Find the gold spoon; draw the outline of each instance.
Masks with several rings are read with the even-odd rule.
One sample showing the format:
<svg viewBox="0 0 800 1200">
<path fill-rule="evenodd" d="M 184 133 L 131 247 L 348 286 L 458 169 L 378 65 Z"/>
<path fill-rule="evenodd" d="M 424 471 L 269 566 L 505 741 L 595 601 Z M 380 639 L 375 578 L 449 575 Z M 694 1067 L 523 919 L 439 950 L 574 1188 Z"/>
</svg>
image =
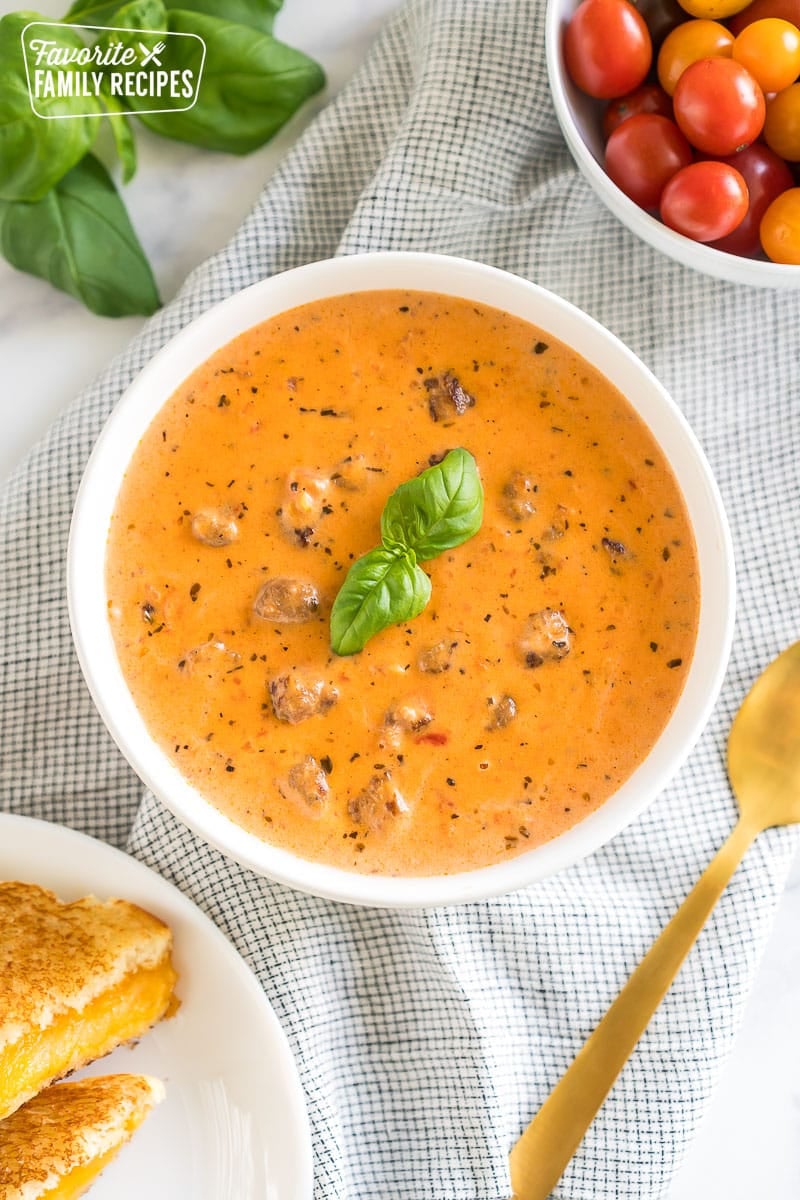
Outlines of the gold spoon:
<svg viewBox="0 0 800 1200">
<path fill-rule="evenodd" d="M 771 663 L 755 683 L 738 712 L 729 735 L 727 761 L 729 779 L 739 804 L 740 816 L 731 834 L 641 962 L 511 1151 L 509 1160 L 514 1200 L 544 1200 L 551 1193 L 695 941 L 711 911 L 755 837 L 766 828 L 800 822 L 800 645 L 798 641 Z"/>
</svg>

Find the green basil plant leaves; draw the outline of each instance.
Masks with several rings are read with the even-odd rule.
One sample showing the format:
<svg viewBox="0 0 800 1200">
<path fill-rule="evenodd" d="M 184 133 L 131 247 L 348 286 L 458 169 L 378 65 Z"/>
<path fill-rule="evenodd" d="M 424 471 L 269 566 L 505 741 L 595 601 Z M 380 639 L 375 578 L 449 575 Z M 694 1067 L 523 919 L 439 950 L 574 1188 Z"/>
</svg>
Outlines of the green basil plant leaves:
<svg viewBox="0 0 800 1200">
<path fill-rule="evenodd" d="M 109 93 L 104 91 L 101 96 L 101 101 L 106 109 L 117 154 L 120 163 L 123 183 L 129 182 L 135 174 L 137 165 L 137 153 L 135 140 L 131 124 L 127 116 L 122 113 L 119 101 Z"/>
<path fill-rule="evenodd" d="M 58 28 L 58 46 L 79 50 L 93 43 L 127 43 L 137 47 L 144 33 L 193 34 L 171 40 L 169 70 L 198 70 L 204 42 L 205 56 L 195 103 L 185 110 L 146 112 L 153 99 L 126 87 L 124 101 L 112 94 L 109 74 L 97 79 L 98 66 L 59 66 L 60 71 L 93 70 L 90 86 L 74 88 L 75 96 L 37 98 L 32 105 L 21 35 L 30 22 L 54 22 L 33 12 L 15 12 L 0 19 L 0 250 L 13 266 L 44 278 L 84 302 L 92 311 L 105 316 L 152 312 L 159 303 L 152 274 L 111 178 L 90 151 L 106 119 L 113 139 L 101 139 L 97 153 L 104 157 L 115 148 L 124 184 L 136 172 L 137 156 L 131 113 L 156 134 L 221 152 L 247 154 L 269 140 L 308 98 L 325 85 L 324 72 L 315 61 L 272 37 L 273 24 L 283 0 L 74 0 Z M 139 71 L 140 59 L 112 69 Z"/>
<path fill-rule="evenodd" d="M 123 204 L 105 167 L 92 155 L 88 155 L 37 203 L 0 202 L 0 250 L 13 266 L 43 278 L 82 301 L 93 312 L 107 316 L 148 315 L 157 309 L 160 302 L 150 267 L 133 230 Z"/>
<path fill-rule="evenodd" d="M 483 491 L 475 460 L 468 451 L 459 448 L 449 452 L 442 461 L 396 489 L 387 500 L 381 519 L 382 545 L 358 559 L 350 569 L 332 607 L 330 623 L 332 649 L 341 656 L 359 652 L 372 636 L 393 624 L 410 620 L 424 609 L 431 595 L 431 581 L 418 564 L 460 544 L 479 531 L 483 514 Z"/>
<path fill-rule="evenodd" d="M 178 9 L 215 16 L 224 15 L 226 22 L 252 27 L 264 33 L 272 33 L 274 20 L 282 5 L 282 0 L 226 0 L 223 7 L 218 0 L 165 0 L 167 9 Z"/>
<path fill-rule="evenodd" d="M 135 39 L 115 39 L 114 35 L 121 30 L 157 32 L 168 30 L 168 20 L 166 8 L 162 0 L 128 0 L 127 3 L 117 4 L 109 23 L 112 32 L 110 36 L 106 34 L 100 35 L 100 43 L 112 39 L 135 44 Z"/>
<path fill-rule="evenodd" d="M 155 113 L 139 112 L 139 119 L 150 129 L 164 136 L 215 150 L 238 154 L 248 154 L 274 135 L 305 100 L 323 87 L 325 78 L 320 66 L 304 54 L 249 26 L 233 24 L 219 17 L 173 8 L 169 13 L 169 32 L 199 35 L 206 44 L 206 56 L 197 102 L 187 110 Z M 170 59 L 178 70 L 196 60 L 197 51 L 195 39 L 184 39 Z M 132 105 L 140 109 L 151 107 L 149 100 L 132 97 Z"/>
<path fill-rule="evenodd" d="M 110 27 L 114 25 L 114 17 L 120 6 L 120 0 L 75 0 L 62 20 L 64 23 L 94 26 Z"/>
<path fill-rule="evenodd" d="M 32 21 L 45 20 L 32 11 L 7 14 L 0 21 L 0 200 L 39 201 L 89 150 L 99 129 L 100 102 L 91 98 L 49 97 L 36 100 L 37 113 L 33 111 L 21 42 L 22 30 Z M 79 49 L 85 44 L 76 33 L 65 30 L 60 42 Z"/>
</svg>

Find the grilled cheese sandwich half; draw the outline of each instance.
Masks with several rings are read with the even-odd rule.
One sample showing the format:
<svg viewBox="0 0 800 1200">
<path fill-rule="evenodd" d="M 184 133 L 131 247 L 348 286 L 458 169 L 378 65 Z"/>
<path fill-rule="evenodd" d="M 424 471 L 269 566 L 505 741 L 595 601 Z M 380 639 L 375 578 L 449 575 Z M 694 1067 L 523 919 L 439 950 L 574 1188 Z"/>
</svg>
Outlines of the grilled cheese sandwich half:
<svg viewBox="0 0 800 1200">
<path fill-rule="evenodd" d="M 161 1081 L 145 1076 L 121 1074 L 91 1078 L 53 1085 L 26 1103 L 0 1124 L 0 1200 L 78 1200 L 165 1093 Z"/>
<path fill-rule="evenodd" d="M 176 974 L 171 962 L 172 933 L 163 922 L 130 902 L 115 899 L 102 902 L 91 896 L 64 904 L 51 892 L 29 883 L 0 883 L 0 1120 L 51 1082 L 136 1037 L 177 1007 L 174 991 Z"/>
</svg>

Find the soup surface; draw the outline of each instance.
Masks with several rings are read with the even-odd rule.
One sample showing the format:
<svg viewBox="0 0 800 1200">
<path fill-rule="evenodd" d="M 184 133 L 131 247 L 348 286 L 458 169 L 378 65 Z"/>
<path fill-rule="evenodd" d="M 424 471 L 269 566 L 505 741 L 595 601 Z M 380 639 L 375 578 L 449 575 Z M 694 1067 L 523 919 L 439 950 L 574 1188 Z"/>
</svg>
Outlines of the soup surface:
<svg viewBox="0 0 800 1200">
<path fill-rule="evenodd" d="M 110 619 L 122 670 L 149 730 L 187 778 L 214 804 L 255 835 L 294 852 L 351 870 L 388 874 L 442 874 L 487 865 L 551 839 L 601 805 L 647 754 L 676 704 L 692 656 L 699 612 L 699 575 L 693 536 L 679 489 L 648 429 L 619 392 L 578 354 L 526 322 L 491 308 L 431 293 L 387 291 L 354 294 L 309 304 L 254 327 L 211 356 L 169 399 L 137 447 L 119 495 L 109 535 L 106 571 Z M 457 446 L 475 457 L 485 493 L 483 523 L 475 537 L 425 563 L 433 594 L 421 616 L 376 634 L 360 653 L 341 658 L 330 649 L 330 608 L 352 562 L 380 542 L 380 514 L 390 493 Z"/>
</svg>

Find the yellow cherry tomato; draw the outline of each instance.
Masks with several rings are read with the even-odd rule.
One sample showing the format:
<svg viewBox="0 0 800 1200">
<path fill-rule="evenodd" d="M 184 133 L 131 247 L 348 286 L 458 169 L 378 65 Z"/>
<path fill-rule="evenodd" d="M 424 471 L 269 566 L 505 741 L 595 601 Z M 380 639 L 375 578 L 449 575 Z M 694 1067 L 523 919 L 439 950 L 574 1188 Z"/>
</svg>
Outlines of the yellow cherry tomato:
<svg viewBox="0 0 800 1200">
<path fill-rule="evenodd" d="M 763 131 L 763 138 L 771 149 L 782 158 L 790 162 L 800 162 L 800 83 L 796 83 L 777 94 L 768 101 Z"/>
<path fill-rule="evenodd" d="M 715 20 L 721 20 L 738 13 L 748 6 L 751 0 L 679 0 L 680 7 L 693 17 Z"/>
<path fill-rule="evenodd" d="M 658 79 L 662 87 L 669 95 L 673 95 L 681 74 L 691 64 L 702 59 L 719 56 L 730 57 L 734 43 L 733 34 L 721 23 L 706 19 L 697 19 L 684 22 L 674 28 L 664 40 L 658 53 L 657 64 Z"/>
<path fill-rule="evenodd" d="M 760 225 L 760 237 L 764 251 L 773 262 L 800 265 L 800 186 L 785 191 L 775 198 L 766 210 Z"/>
<path fill-rule="evenodd" d="M 788 21 L 778 18 L 764 18 L 746 26 L 733 42 L 732 57 L 751 73 L 765 93 L 779 92 L 793 84 L 800 74 L 800 29 Z"/>
</svg>

